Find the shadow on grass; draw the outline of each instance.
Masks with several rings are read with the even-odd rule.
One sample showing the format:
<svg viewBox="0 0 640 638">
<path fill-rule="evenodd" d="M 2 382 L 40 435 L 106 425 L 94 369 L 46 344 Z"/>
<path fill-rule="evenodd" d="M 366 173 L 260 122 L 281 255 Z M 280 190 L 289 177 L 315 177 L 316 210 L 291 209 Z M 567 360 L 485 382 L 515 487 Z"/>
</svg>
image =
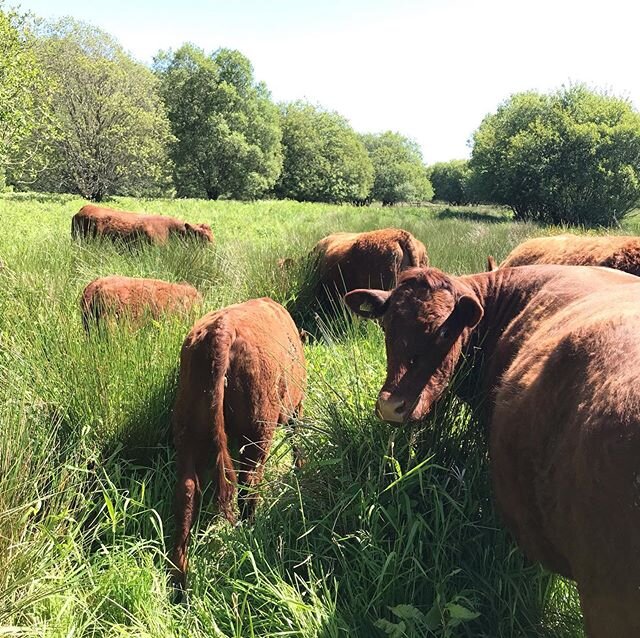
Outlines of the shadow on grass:
<svg viewBox="0 0 640 638">
<path fill-rule="evenodd" d="M 506 214 L 501 214 L 499 215 L 474 211 L 470 212 L 467 210 L 458 210 L 450 208 L 445 208 L 445 209 L 435 214 L 436 219 L 444 220 L 453 219 L 486 223 L 505 223 L 514 221 Z"/>
</svg>

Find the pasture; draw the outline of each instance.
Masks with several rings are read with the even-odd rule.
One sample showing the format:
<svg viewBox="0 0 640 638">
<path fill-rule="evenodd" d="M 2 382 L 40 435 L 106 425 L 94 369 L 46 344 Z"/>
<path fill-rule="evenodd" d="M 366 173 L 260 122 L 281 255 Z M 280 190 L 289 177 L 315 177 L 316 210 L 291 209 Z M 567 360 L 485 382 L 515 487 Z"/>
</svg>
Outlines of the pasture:
<svg viewBox="0 0 640 638">
<path fill-rule="evenodd" d="M 485 437 L 462 404 L 448 398 L 423 426 L 403 430 L 387 425 L 372 415 L 375 398 L 384 376 L 385 361 L 381 329 L 339 311 L 336 317 L 303 317 L 314 339 L 305 347 L 310 381 L 298 440 L 308 459 L 304 468 L 294 472 L 288 439 L 280 433 L 268 462 L 255 524 L 232 527 L 218 516 L 206 497 L 190 548 L 190 594 L 185 604 L 172 604 L 165 561 L 173 530 L 172 495 L 176 478 L 169 426 L 180 346 L 194 317 L 157 320 L 134 332 L 122 326 L 108 335 L 83 333 L 78 300 L 85 285 L 95 277 L 116 274 L 190 282 L 202 292 L 206 311 L 265 294 L 293 309 L 304 269 L 282 272 L 275 263 L 279 257 L 302 258 L 320 237 L 339 230 L 359 231 L 394 226 L 406 229 L 426 244 L 431 264 L 454 274 L 483 271 L 488 253 L 500 260 L 524 238 L 561 230 L 513 222 L 505 211 L 480 207 L 366 208 L 274 201 L 248 203 L 117 198 L 108 205 L 129 210 L 162 213 L 211 225 L 216 241 L 206 248 L 180 242 L 125 251 L 109 242 L 71 242 L 70 219 L 84 202 L 75 196 L 0 195 L 0 409 L 0 635 L 23 636 L 265 637 L 270 636 L 440 636 L 444 637 L 581 636 L 580 611 L 573 586 L 527 562 L 500 524 L 491 505 Z M 639 234 L 640 219 L 630 216 L 620 232 Z"/>
</svg>

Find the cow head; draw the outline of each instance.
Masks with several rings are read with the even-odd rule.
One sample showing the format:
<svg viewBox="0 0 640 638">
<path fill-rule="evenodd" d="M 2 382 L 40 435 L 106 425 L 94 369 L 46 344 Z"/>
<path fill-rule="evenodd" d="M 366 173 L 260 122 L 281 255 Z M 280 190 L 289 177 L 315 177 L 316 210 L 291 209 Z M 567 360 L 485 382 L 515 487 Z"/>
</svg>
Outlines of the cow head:
<svg viewBox="0 0 640 638">
<path fill-rule="evenodd" d="M 377 412 L 386 421 L 398 423 L 419 420 L 427 415 L 450 381 L 461 354 L 463 343 L 471 328 L 475 327 L 483 316 L 483 308 L 471 290 L 462 286 L 436 268 L 413 268 L 401 274 L 397 287 L 391 291 L 359 289 L 345 295 L 345 301 L 353 312 L 366 318 L 380 318 L 385 334 L 387 361 L 387 376 L 377 400 Z"/>
<path fill-rule="evenodd" d="M 194 237 L 203 241 L 208 242 L 213 242 L 213 234 L 209 225 L 205 223 L 197 224 L 193 224 L 185 223 L 185 233 L 187 237 Z"/>
</svg>

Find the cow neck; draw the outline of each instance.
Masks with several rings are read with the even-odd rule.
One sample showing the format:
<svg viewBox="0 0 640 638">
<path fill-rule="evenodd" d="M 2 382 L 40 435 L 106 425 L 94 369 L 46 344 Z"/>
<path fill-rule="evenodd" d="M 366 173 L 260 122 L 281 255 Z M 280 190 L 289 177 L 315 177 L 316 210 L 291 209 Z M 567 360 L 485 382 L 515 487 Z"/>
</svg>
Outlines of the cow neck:
<svg viewBox="0 0 640 638">
<path fill-rule="evenodd" d="M 479 382 L 479 386 L 465 385 L 463 399 L 473 404 L 484 403 L 486 398 L 491 397 L 494 388 L 507 367 L 517 352 L 520 344 L 516 342 L 506 342 L 502 337 L 505 331 L 514 319 L 518 317 L 532 297 L 538 292 L 547 277 L 541 277 L 540 281 L 523 283 L 516 268 L 460 277 L 458 281 L 474 295 L 482 305 L 484 312 L 482 320 L 475 328 L 463 335 L 463 352 L 466 359 L 470 361 L 473 372 L 470 376 L 469 383 Z M 470 396 L 477 393 L 479 388 L 482 396 Z"/>
</svg>

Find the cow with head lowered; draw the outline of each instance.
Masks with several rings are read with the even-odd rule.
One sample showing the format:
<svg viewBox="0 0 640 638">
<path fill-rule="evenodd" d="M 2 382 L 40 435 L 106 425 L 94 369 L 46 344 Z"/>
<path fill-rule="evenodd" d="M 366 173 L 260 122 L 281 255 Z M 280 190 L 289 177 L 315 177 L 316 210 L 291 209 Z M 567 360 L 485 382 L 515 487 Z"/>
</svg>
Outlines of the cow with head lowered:
<svg viewBox="0 0 640 638">
<path fill-rule="evenodd" d="M 206 315 L 196 322 L 184 341 L 181 352 L 179 384 L 173 412 L 173 430 L 177 459 L 178 480 L 175 492 L 176 529 L 172 558 L 174 583 L 181 588 L 185 585 L 187 564 L 186 556 L 191 527 L 197 516 L 202 492 L 210 477 L 219 510 L 231 523 L 235 522 L 234 497 L 238 486 L 240 515 L 243 520 L 253 518 L 257 503 L 256 489 L 260 482 L 276 428 L 301 415 L 303 393 L 306 385 L 306 371 L 301 336 L 288 312 L 268 297 L 230 306 Z M 293 451 L 296 465 L 300 466 L 300 453 L 294 445 Z M 237 465 L 232 460 L 232 446 L 238 450 Z"/>
<path fill-rule="evenodd" d="M 388 228 L 358 233 L 338 232 L 323 238 L 315 246 L 311 254 L 315 267 L 315 273 L 317 280 L 317 297 L 332 296 L 360 288 L 371 286 L 387 289 L 394 287 L 400 273 L 408 268 L 428 265 L 428 260 L 425 246 L 410 233 L 401 229 Z"/>
<path fill-rule="evenodd" d="M 511 267 L 538 264 L 580 265 L 605 266 L 640 276 L 640 236 L 601 236 L 562 234 L 553 236 L 532 238 L 515 247 L 499 267 Z M 495 263 L 489 266 L 495 268 Z"/>
<path fill-rule="evenodd" d="M 632 275 L 604 268 L 577 266 L 526 266 L 455 278 L 435 269 L 413 269 L 403 273 L 393 291 L 363 289 L 350 292 L 344 300 L 360 316 L 380 319 L 386 336 L 387 377 L 377 399 L 377 412 L 387 421 L 403 424 L 423 419 L 440 398 L 464 360 L 481 389 L 478 396 L 463 396 L 488 424 L 491 471 L 495 502 L 501 517 L 527 556 L 577 583 L 589 638 L 630 638 L 640 636 L 640 281 Z"/>
<path fill-rule="evenodd" d="M 187 283 L 174 283 L 156 279 L 111 275 L 93 280 L 84 289 L 80 302 L 83 325 L 87 334 L 96 326 L 111 326 L 120 321 L 127 321 L 131 327 L 141 326 L 147 319 L 157 319 L 164 315 L 176 313 L 186 315 L 195 307 L 202 304 L 203 300 L 197 289 Z"/>
<path fill-rule="evenodd" d="M 102 237 L 127 243 L 143 242 L 162 245 L 166 243 L 171 237 L 190 238 L 199 240 L 203 242 L 213 242 L 213 236 L 210 226 L 204 223 L 198 224 L 192 224 L 165 215 L 151 215 L 111 209 L 104 207 L 89 204 L 84 206 L 72 217 L 71 233 L 73 238 L 89 238 Z"/>
</svg>

